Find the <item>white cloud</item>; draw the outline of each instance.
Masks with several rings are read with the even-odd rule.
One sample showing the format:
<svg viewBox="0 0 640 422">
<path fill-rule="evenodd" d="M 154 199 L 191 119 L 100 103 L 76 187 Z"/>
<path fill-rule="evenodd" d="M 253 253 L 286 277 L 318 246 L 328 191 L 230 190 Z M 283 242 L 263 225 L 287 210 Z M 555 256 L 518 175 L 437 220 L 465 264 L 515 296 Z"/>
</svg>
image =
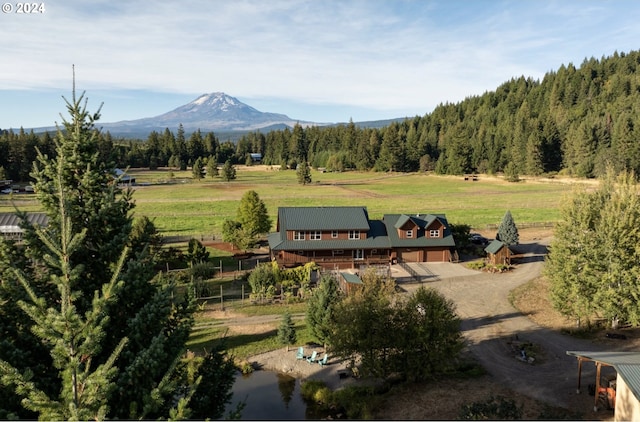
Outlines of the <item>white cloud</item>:
<svg viewBox="0 0 640 422">
<path fill-rule="evenodd" d="M 90 90 L 140 90 L 188 94 L 221 91 L 244 98 L 281 98 L 295 103 L 336 104 L 379 110 L 414 110 L 422 115 L 440 102 L 455 101 L 493 89 L 508 79 L 522 75 L 539 78 L 569 60 L 578 65 L 584 57 L 610 55 L 614 50 L 625 51 L 634 48 L 640 32 L 636 23 L 640 4 L 633 2 L 572 1 L 381 1 L 246 0 L 238 1 L 112 1 L 84 2 L 76 0 L 48 5 L 45 15 L 24 16 L 2 15 L 3 42 L 0 53 L 5 64 L 0 72 L 0 89 L 66 88 L 70 85 L 71 65 L 75 63 L 79 88 Z"/>
</svg>

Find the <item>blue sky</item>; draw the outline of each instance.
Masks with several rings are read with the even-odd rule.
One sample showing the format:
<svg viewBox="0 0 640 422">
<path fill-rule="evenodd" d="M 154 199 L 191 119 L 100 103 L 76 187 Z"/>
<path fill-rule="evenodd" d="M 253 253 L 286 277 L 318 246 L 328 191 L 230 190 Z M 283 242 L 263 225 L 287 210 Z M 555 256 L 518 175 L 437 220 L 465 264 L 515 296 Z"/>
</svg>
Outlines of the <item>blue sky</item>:
<svg viewBox="0 0 640 422">
<path fill-rule="evenodd" d="M 61 96 L 71 97 L 73 63 L 76 70 L 76 90 L 85 91 L 92 112 L 103 102 L 102 123 L 156 116 L 184 104 L 204 93 L 224 92 L 262 111 L 283 113 L 294 119 L 321 122 L 365 121 L 427 114 L 440 103 L 462 101 L 465 97 L 490 91 L 511 78 L 523 75 L 539 79 L 547 72 L 572 61 L 578 67 L 584 59 L 640 49 L 640 2 L 633 0 L 561 0 L 467 1 L 338 0 L 197 0 L 175 1 L 61 0 L 44 2 L 45 12 L 40 14 L 0 13 L 0 128 L 39 127 L 59 123 L 66 108 Z"/>
</svg>

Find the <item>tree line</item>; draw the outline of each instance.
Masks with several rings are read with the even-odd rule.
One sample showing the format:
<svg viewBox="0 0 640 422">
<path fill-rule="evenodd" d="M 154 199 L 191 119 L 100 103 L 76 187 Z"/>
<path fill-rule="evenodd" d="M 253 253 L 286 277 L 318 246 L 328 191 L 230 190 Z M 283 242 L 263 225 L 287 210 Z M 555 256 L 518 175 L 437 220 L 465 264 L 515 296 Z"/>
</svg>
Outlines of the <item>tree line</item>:
<svg viewBox="0 0 640 422">
<path fill-rule="evenodd" d="M 578 68 L 572 62 L 548 73 L 540 81 L 520 76 L 504 83 L 495 90 L 454 103 L 439 104 L 430 114 L 393 122 L 382 128 L 361 127 L 351 121 L 347 124 L 288 128 L 265 133 L 258 131 L 247 133 L 236 140 L 221 141 L 213 132 L 205 133 L 197 131 L 187 135 L 181 126 L 175 131 L 151 132 L 146 140 L 114 139 L 108 132 L 99 135 L 100 150 L 122 167 L 171 167 L 185 169 L 199 158 L 223 163 L 229 160 L 234 164 L 250 162 L 250 153 L 261 153 L 264 164 L 294 168 L 300 162 L 330 170 L 433 171 L 440 174 L 497 173 L 503 172 L 511 177 L 559 173 L 580 177 L 596 177 L 603 174 L 608 161 L 617 170 L 631 170 L 640 175 L 640 146 L 636 141 L 636 128 L 640 126 L 640 80 L 638 76 L 640 52 L 630 51 L 596 59 L 585 59 Z M 53 153 L 51 135 L 37 134 L 4 130 L 0 135 L 0 164 L 9 179 L 26 180 L 29 170 L 21 167 L 35 158 L 34 147 Z"/>
</svg>

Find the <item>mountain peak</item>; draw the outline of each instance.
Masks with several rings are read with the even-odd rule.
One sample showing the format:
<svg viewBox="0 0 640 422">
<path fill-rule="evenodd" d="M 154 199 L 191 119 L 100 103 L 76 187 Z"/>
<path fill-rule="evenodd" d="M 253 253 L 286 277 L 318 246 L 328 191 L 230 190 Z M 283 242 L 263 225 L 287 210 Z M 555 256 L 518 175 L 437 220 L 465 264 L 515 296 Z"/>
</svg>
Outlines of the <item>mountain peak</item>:
<svg viewBox="0 0 640 422">
<path fill-rule="evenodd" d="M 228 95 L 223 92 L 216 92 L 208 94 L 204 94 L 200 96 L 190 103 L 188 105 L 198 106 L 215 107 L 223 108 L 247 106 L 235 98 Z"/>
<path fill-rule="evenodd" d="M 104 128 L 126 127 L 129 131 L 135 130 L 161 130 L 165 128 L 176 128 L 181 124 L 186 131 L 203 130 L 224 130 L 228 131 L 241 130 L 256 130 L 271 127 L 292 127 L 296 124 L 310 125 L 315 123 L 296 121 L 283 114 L 265 112 L 261 112 L 254 108 L 223 92 L 204 93 L 192 101 L 173 110 L 157 116 L 117 123 L 103 124 Z"/>
</svg>

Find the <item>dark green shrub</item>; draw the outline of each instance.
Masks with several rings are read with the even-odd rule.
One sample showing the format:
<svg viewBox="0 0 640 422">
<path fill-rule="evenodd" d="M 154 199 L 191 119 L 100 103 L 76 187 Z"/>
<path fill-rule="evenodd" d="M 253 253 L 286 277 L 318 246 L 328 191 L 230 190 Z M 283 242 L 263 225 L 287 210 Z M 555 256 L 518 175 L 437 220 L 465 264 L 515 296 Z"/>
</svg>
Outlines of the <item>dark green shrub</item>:
<svg viewBox="0 0 640 422">
<path fill-rule="evenodd" d="M 491 396 L 488 400 L 475 402 L 462 407 L 460 412 L 459 419 L 464 420 L 518 420 L 522 419 L 522 405 L 518 406 L 515 400 L 499 396 L 495 397 Z"/>
</svg>

